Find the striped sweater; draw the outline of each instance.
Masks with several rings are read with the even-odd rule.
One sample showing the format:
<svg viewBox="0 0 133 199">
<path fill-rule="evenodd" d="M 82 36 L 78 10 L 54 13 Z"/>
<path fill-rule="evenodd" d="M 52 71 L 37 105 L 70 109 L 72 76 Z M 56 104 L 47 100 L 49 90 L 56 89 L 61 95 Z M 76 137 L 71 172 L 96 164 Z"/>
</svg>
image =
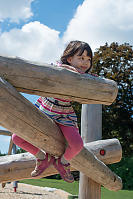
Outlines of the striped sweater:
<svg viewBox="0 0 133 199">
<path fill-rule="evenodd" d="M 37 108 L 38 108 L 45 114 L 56 122 L 66 126 L 74 126 L 78 127 L 77 124 L 77 117 L 71 105 L 70 101 L 62 99 L 49 97 L 40 97 L 36 102 L 35 104 Z"/>
</svg>

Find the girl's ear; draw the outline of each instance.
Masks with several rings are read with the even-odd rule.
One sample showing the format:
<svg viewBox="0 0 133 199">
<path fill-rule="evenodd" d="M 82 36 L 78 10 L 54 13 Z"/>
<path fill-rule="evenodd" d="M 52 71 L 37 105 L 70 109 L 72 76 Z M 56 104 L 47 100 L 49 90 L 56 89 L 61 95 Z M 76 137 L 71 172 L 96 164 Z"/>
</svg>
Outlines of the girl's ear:
<svg viewBox="0 0 133 199">
<path fill-rule="evenodd" d="M 67 60 L 68 63 L 71 64 L 72 58 L 73 57 L 68 57 Z"/>
</svg>

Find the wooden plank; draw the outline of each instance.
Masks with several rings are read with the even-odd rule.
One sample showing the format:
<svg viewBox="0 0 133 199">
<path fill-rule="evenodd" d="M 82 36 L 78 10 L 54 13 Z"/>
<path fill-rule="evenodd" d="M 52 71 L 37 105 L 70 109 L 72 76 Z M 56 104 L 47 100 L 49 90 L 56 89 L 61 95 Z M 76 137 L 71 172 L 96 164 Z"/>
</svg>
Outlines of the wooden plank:
<svg viewBox="0 0 133 199">
<path fill-rule="evenodd" d="M 88 145 L 89 147 L 89 143 L 87 142 L 91 142 L 102 138 L 102 105 L 89 105 L 83 104 L 82 106 L 81 125 L 81 135 L 84 142 L 84 143 L 88 143 Z M 85 174 L 81 172 L 80 174 L 79 193 L 79 199 L 101 199 L 101 185 L 89 178 Z M 92 172 L 95 173 L 95 170 Z"/>
<path fill-rule="evenodd" d="M 19 136 L 28 141 L 32 144 L 51 154 L 55 156 L 59 156 L 64 153 L 65 147 L 65 140 L 62 134 L 59 129 L 53 121 L 46 116 L 40 111 L 31 103 L 20 94 L 7 82 L 1 78 L 0 85 L 0 110 L 1 112 L 0 117 L 1 125 L 10 131 L 15 133 Z M 73 167 L 78 170 L 82 172 L 89 177 L 100 184 L 111 190 L 119 190 L 122 186 L 121 179 L 110 170 L 104 163 L 99 160 L 89 151 L 83 146 L 83 150 L 74 158 L 70 162 Z M 95 170 L 95 173 L 92 172 Z"/>
<path fill-rule="evenodd" d="M 86 104 L 103 104 L 110 105 L 115 100 L 118 91 L 116 83 L 112 80 L 102 78 L 93 76 L 88 74 L 80 74 L 62 67 L 55 66 L 46 64 L 39 64 L 20 59 L 15 57 L 13 58 L 0 56 L 0 76 L 4 77 L 8 81 L 19 91 L 31 94 L 42 96 L 49 96 L 62 98 L 71 100 Z"/>
</svg>

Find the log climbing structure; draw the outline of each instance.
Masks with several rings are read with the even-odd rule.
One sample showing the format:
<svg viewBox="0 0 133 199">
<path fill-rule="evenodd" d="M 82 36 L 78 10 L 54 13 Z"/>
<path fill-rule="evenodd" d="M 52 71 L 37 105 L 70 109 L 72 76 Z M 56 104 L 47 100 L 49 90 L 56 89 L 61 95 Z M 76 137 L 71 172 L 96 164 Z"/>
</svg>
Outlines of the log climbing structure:
<svg viewBox="0 0 133 199">
<path fill-rule="evenodd" d="M 42 96 L 58 97 L 78 102 L 84 104 L 100 104 L 111 105 L 116 98 L 118 90 L 117 85 L 113 80 L 93 76 L 89 74 L 80 74 L 70 70 L 52 65 L 36 63 L 31 62 L 15 57 L 8 57 L 0 56 L 0 124 L 10 132 L 14 133 L 26 140 L 37 147 L 55 156 L 59 156 L 63 154 L 65 149 L 65 140 L 60 130 L 54 122 L 46 116 L 21 94 L 20 92 Z M 89 143 L 85 143 L 83 148 L 80 153 L 73 158 L 70 162 L 73 170 L 77 170 L 83 173 L 91 179 L 110 190 L 117 191 L 122 188 L 122 179 L 108 168 L 107 164 L 115 163 L 120 161 L 122 156 L 122 151 L 120 143 L 117 139 L 108 139 L 106 140 L 100 140 Z M 4 183 L 18 180 L 31 178 L 30 174 L 35 165 L 35 157 L 28 153 L 21 154 L 9 155 L 0 157 L 0 182 Z M 43 177 L 58 173 L 53 166 L 51 166 L 40 176 Z"/>
</svg>

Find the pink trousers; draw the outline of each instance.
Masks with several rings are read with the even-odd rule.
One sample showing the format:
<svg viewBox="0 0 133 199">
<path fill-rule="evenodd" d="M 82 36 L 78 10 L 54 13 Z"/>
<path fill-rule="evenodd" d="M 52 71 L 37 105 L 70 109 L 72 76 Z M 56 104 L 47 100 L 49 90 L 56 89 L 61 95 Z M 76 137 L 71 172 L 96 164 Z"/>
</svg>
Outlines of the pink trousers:
<svg viewBox="0 0 133 199">
<path fill-rule="evenodd" d="M 83 142 L 81 136 L 80 136 L 78 128 L 75 127 L 65 126 L 58 123 L 57 125 L 58 125 L 62 132 L 68 144 L 68 145 L 65 151 L 64 156 L 64 157 L 66 160 L 70 160 L 80 152 L 83 147 Z M 14 143 L 15 144 L 21 148 L 31 153 L 31 154 L 36 155 L 38 153 L 40 149 L 39 149 L 28 142 L 21 138 L 15 134 L 13 134 L 12 137 L 12 139 Z"/>
</svg>

